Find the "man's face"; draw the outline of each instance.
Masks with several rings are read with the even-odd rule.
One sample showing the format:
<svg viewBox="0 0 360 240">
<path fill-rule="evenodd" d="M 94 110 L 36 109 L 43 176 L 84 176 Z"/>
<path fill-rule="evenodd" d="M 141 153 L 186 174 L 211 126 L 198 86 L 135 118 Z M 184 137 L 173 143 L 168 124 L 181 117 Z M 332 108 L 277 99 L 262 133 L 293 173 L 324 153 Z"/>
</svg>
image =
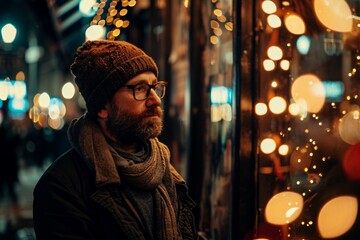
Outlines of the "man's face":
<svg viewBox="0 0 360 240">
<path fill-rule="evenodd" d="M 146 141 L 150 138 L 156 138 L 161 132 L 163 127 L 162 118 L 162 110 L 160 106 L 161 102 L 160 98 L 159 98 L 152 89 L 149 96 L 146 100 L 138 101 L 133 98 L 133 89 L 124 88 L 120 88 L 115 94 L 112 101 L 107 108 L 108 113 L 107 122 L 107 129 L 111 135 L 124 145 L 130 145 L 134 143 Z M 157 80 L 154 74 L 150 72 L 146 72 L 136 76 L 126 83 L 126 85 L 134 85 L 138 83 L 143 82 L 150 84 L 155 84 Z"/>
</svg>

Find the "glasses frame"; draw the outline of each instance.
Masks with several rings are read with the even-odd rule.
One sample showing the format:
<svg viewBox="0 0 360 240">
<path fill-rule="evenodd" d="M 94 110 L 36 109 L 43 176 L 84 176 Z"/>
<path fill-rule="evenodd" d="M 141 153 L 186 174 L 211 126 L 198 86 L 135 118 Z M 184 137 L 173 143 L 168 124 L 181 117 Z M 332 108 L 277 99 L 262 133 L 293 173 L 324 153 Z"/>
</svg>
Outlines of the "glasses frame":
<svg viewBox="0 0 360 240">
<path fill-rule="evenodd" d="M 167 82 L 163 81 L 160 81 L 154 84 L 143 83 L 143 82 L 137 84 L 131 85 L 125 85 L 122 87 L 127 87 L 128 89 L 132 89 L 134 99 L 137 101 L 142 101 L 148 99 L 150 94 L 151 89 L 153 89 L 155 92 L 156 93 L 156 86 L 160 85 L 164 86 L 163 96 L 159 96 L 156 94 L 160 99 L 162 99 L 165 95 L 166 90 Z M 140 85 L 146 85 L 150 87 L 146 93 L 146 97 L 143 99 L 136 99 L 135 88 Z"/>
</svg>

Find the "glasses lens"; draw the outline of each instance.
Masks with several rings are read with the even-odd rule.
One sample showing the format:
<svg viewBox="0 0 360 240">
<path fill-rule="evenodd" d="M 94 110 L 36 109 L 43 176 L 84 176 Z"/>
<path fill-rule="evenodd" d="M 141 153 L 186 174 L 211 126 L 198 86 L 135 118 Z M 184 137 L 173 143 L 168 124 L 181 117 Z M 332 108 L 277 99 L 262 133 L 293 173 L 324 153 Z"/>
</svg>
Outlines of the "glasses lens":
<svg viewBox="0 0 360 240">
<path fill-rule="evenodd" d="M 163 98 L 165 94 L 165 84 L 159 83 L 160 84 L 156 84 L 155 87 L 155 91 L 158 97 Z"/>
<path fill-rule="evenodd" d="M 135 85 L 134 91 L 134 95 L 136 100 L 143 100 L 147 98 L 147 93 L 149 89 L 149 86 L 146 84 L 140 84 L 136 86 Z"/>
</svg>

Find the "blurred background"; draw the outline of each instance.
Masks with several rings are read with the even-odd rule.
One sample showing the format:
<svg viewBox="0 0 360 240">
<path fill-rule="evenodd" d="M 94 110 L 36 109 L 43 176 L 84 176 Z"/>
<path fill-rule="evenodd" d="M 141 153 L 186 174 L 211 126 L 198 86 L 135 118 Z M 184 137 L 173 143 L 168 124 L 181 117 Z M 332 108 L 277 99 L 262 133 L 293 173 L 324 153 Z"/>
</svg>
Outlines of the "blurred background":
<svg viewBox="0 0 360 240">
<path fill-rule="evenodd" d="M 68 70 L 76 50 L 85 40 L 98 39 L 126 40 L 138 46 L 154 58 L 160 68 L 159 79 L 169 82 L 167 92 L 163 102 L 165 128 L 160 138 L 171 150 L 173 164 L 188 182 L 190 194 L 197 204 L 195 215 L 199 233 L 206 239 L 282 239 L 360 239 L 359 199 L 360 195 L 360 68 L 360 0 L 206 0 L 202 1 L 178 0 L 11 0 L 1 2 L 0 18 L 0 239 L 36 239 L 32 226 L 32 191 L 41 174 L 59 155 L 68 149 L 67 128 L 69 121 L 85 112 L 84 102 Z"/>
</svg>

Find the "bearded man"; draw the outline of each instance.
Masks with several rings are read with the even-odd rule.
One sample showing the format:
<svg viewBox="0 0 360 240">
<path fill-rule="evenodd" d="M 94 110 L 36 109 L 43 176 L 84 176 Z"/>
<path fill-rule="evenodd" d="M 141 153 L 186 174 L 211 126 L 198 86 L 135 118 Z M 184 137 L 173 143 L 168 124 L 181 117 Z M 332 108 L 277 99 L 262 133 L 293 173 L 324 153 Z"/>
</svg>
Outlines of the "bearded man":
<svg viewBox="0 0 360 240">
<path fill-rule="evenodd" d="M 87 41 L 77 49 L 71 71 L 75 78 L 75 82 L 86 103 L 87 112 L 70 123 L 68 135 L 72 148 L 59 157 L 45 172 L 34 189 L 33 216 L 35 233 L 38 240 L 95 239 L 127 239 L 131 240 L 140 239 L 172 240 L 183 239 L 198 239 L 192 211 L 195 205 L 188 195 L 187 186 L 183 178 L 170 163 L 169 149 L 157 139 L 163 128 L 161 102 L 165 94 L 166 82 L 158 81 L 158 68 L 153 59 L 133 44 L 123 41 L 97 40 L 99 41 Z"/>
</svg>

